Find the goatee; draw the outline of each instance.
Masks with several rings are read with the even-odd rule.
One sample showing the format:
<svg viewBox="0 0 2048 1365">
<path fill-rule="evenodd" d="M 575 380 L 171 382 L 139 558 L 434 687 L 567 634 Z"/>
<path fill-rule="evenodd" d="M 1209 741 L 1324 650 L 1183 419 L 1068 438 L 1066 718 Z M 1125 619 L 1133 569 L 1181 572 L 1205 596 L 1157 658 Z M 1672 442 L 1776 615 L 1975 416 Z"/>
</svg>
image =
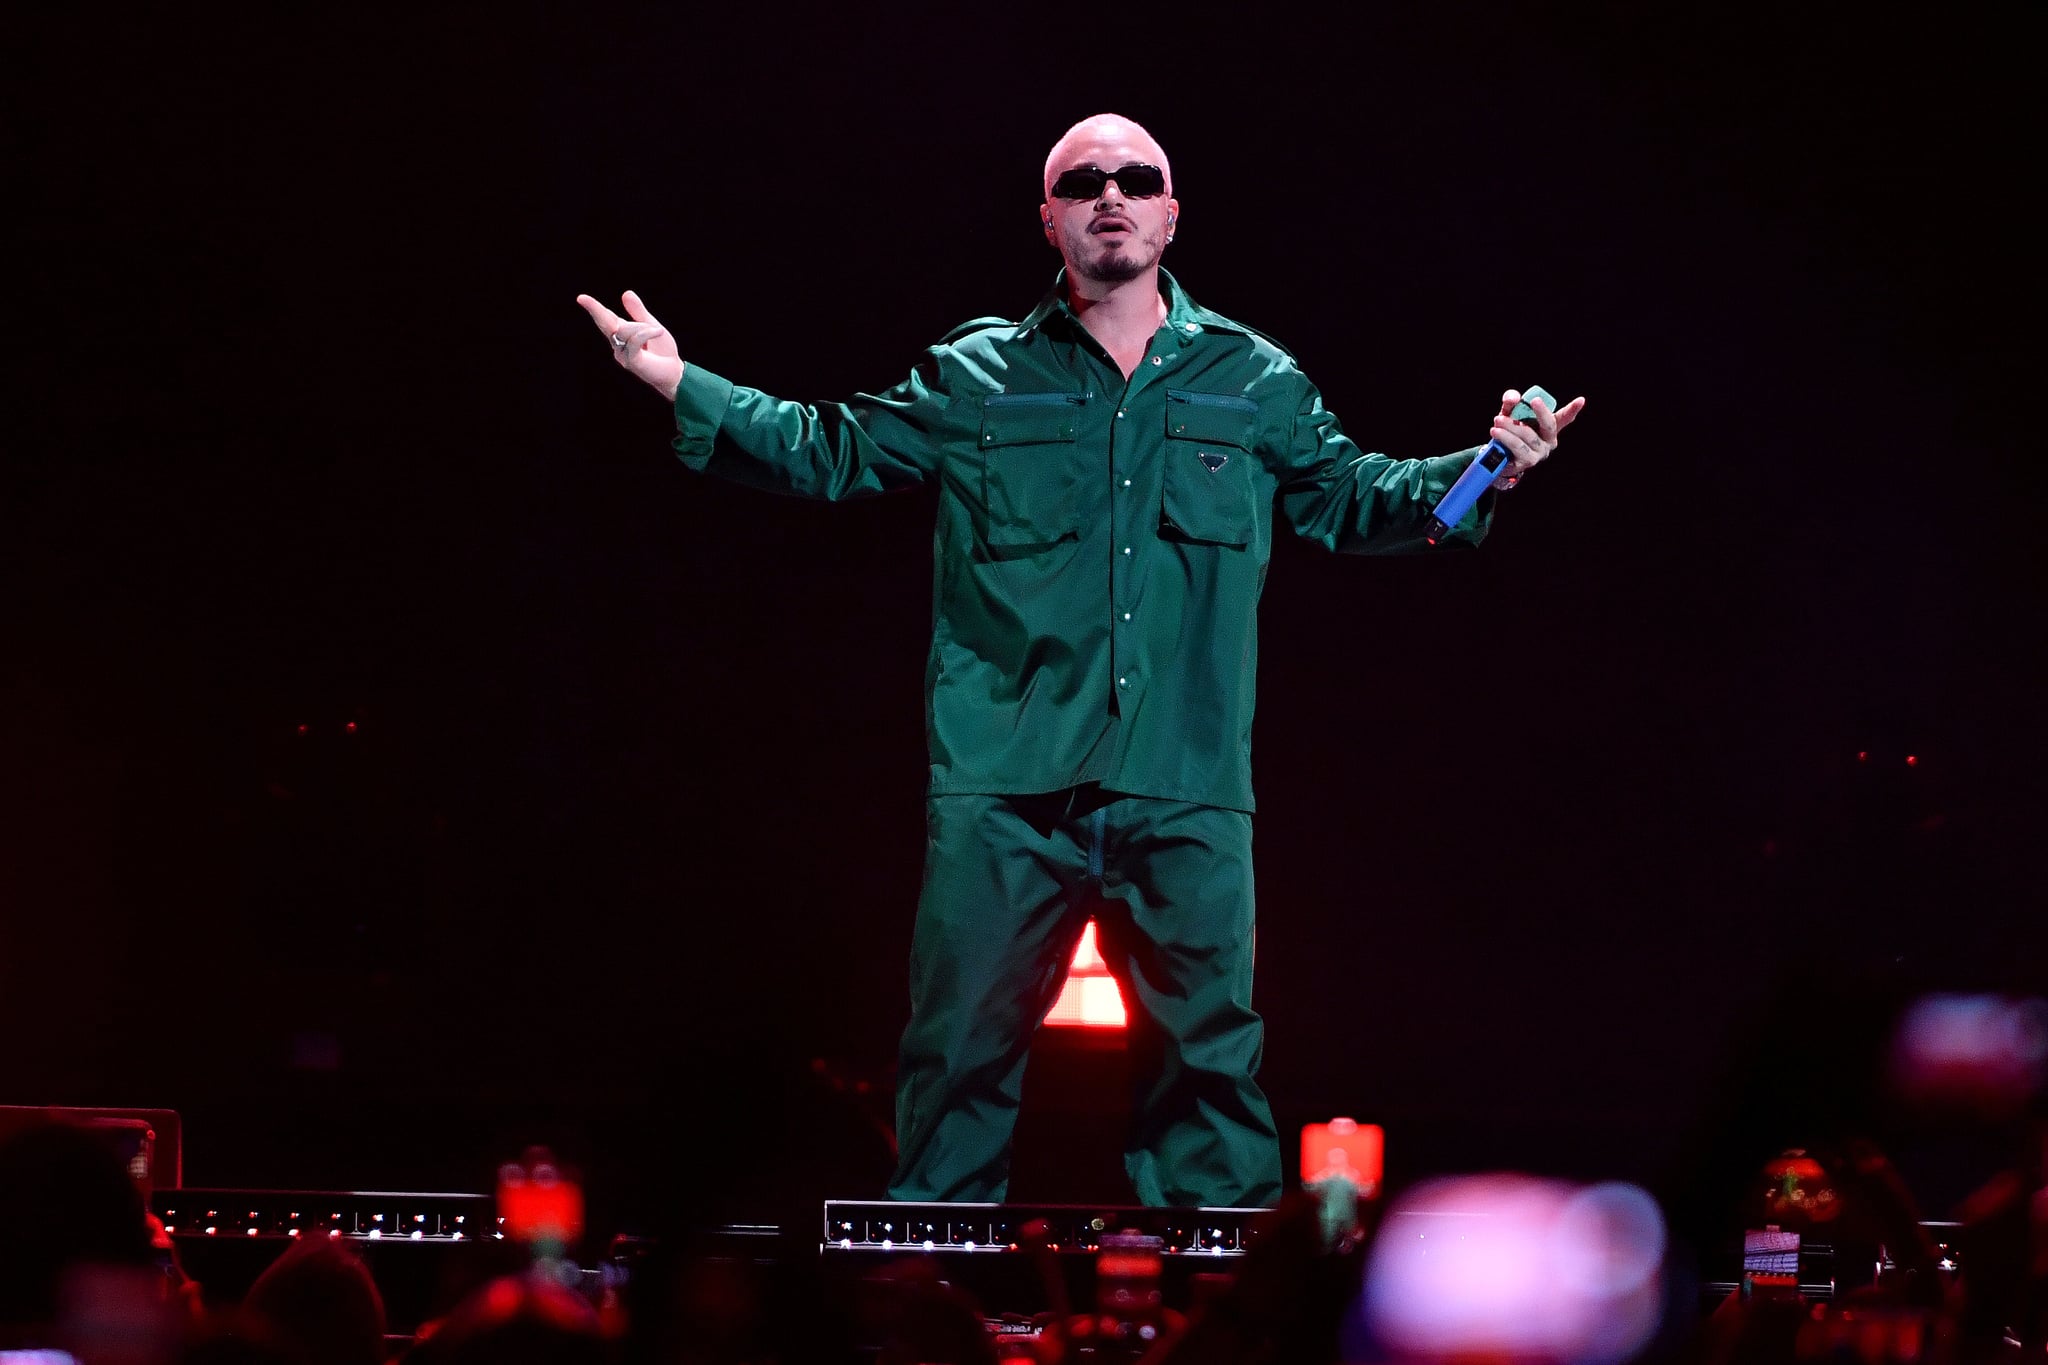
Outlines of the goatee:
<svg viewBox="0 0 2048 1365">
<path fill-rule="evenodd" d="M 1083 260 L 1077 267 L 1078 273 L 1093 281 L 1109 284 L 1123 283 L 1138 278 L 1155 260 L 1148 262 L 1137 253 L 1119 250 L 1110 252 L 1092 260 Z"/>
</svg>

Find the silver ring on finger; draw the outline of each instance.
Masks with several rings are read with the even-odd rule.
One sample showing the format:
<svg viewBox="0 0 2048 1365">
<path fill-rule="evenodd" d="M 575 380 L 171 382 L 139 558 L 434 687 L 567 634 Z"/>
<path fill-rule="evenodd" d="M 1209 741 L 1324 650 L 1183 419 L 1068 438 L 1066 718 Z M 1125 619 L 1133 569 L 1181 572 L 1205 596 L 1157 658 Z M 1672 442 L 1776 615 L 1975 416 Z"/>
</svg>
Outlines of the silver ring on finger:
<svg viewBox="0 0 2048 1365">
<path fill-rule="evenodd" d="M 620 334 L 615 332 L 611 336 L 611 342 L 615 350 L 623 352 L 627 346 L 627 342 Z"/>
</svg>

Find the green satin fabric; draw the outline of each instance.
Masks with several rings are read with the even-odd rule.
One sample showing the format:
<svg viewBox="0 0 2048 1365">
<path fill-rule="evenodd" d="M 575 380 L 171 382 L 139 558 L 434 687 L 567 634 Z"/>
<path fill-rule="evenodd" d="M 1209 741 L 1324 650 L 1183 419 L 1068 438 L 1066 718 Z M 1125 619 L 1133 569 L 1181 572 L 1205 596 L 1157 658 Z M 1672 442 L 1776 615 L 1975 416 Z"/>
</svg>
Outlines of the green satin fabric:
<svg viewBox="0 0 2048 1365">
<path fill-rule="evenodd" d="M 1262 1053 L 1263 1025 L 1251 1004 L 1254 905 L 1249 814 L 1191 803 L 1125 797 L 1090 786 L 1044 797 L 942 796 L 929 798 L 927 859 L 911 962 L 912 1019 L 900 1048 L 897 1103 L 898 1165 L 888 1193 L 904 1200 L 1001 1202 L 1007 1195 L 1011 1151 L 1029 1043 L 1061 987 L 1079 935 L 1091 914 L 1099 923 L 1099 945 L 1128 1002 L 1133 1094 L 1124 1165 L 1140 1203 L 1153 1206 L 1244 1207 L 1274 1204 L 1282 1194 L 1278 1139 L 1270 1106 L 1254 1079 Z"/>
<path fill-rule="evenodd" d="M 926 671 L 931 794 L 1028 794 L 1099 782 L 1124 793 L 1253 810 L 1250 757 L 1257 653 L 1257 606 L 1266 575 L 1275 520 L 1333 552 L 1377 553 L 1421 551 L 1427 514 L 1477 450 L 1403 461 L 1357 448 L 1287 352 L 1257 332 L 1198 306 L 1162 271 L 1168 317 L 1128 381 L 1064 303 L 1064 278 L 1023 321 L 982 319 L 954 330 L 894 388 L 817 406 L 780 400 L 688 364 L 677 394 L 675 451 L 689 467 L 785 494 L 838 500 L 937 481 L 932 642 Z M 1485 535 L 1495 500 L 1488 492 L 1444 544 L 1474 545 Z"/>
</svg>

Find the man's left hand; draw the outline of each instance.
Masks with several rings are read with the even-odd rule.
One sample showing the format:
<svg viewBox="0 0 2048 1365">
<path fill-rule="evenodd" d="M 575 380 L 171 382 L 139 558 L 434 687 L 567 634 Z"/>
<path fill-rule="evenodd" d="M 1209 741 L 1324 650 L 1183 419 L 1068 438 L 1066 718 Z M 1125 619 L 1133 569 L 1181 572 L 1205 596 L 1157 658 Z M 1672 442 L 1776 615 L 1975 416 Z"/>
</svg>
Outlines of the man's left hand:
<svg viewBox="0 0 2048 1365">
<path fill-rule="evenodd" d="M 1493 487 L 1503 489 L 1511 487 L 1555 450 L 1561 433 L 1582 411 L 1586 399 L 1578 396 L 1554 413 L 1541 398 L 1530 400 L 1535 415 L 1533 423 L 1512 420 L 1509 415 L 1521 398 L 1519 390 L 1510 389 L 1503 393 L 1499 413 L 1492 424 L 1491 437 L 1506 450 L 1510 462 L 1495 479 Z"/>
</svg>

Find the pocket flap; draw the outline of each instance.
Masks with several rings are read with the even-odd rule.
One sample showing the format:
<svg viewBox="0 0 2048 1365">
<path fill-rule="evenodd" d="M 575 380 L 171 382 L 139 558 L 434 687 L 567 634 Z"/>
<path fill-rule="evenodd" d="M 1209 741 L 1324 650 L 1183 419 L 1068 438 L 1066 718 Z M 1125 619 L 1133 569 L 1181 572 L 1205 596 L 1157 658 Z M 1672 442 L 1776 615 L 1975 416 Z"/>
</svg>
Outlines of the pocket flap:
<svg viewBox="0 0 2048 1365">
<path fill-rule="evenodd" d="M 1167 393 L 1166 432 L 1167 437 L 1231 446 L 1246 451 L 1252 450 L 1254 429 L 1259 410 L 1256 401 L 1238 395 L 1202 393 L 1170 389 Z"/>
<path fill-rule="evenodd" d="M 1074 441 L 1078 427 L 1078 414 L 1086 399 L 1085 395 L 1051 393 L 994 394 L 984 399 L 980 444 L 984 448 L 1014 445 Z"/>
<path fill-rule="evenodd" d="M 1042 547 L 1075 537 L 1077 521 L 1075 495 L 1077 434 L 1088 393 L 1000 393 L 985 398 L 980 441 L 985 537 L 991 548 Z"/>
</svg>

